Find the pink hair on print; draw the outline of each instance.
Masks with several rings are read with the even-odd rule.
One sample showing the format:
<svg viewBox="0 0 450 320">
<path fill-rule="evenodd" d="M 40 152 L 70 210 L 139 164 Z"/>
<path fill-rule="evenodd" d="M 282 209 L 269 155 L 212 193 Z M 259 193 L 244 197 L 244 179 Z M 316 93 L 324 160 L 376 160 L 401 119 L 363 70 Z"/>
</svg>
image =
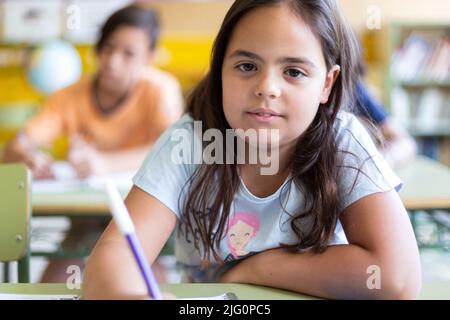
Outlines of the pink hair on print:
<svg viewBox="0 0 450 320">
<path fill-rule="evenodd" d="M 249 212 L 237 212 L 231 216 L 228 222 L 227 241 L 228 246 L 233 257 L 236 259 L 244 254 L 238 254 L 237 249 L 237 243 L 240 247 L 241 251 L 247 245 L 250 240 L 254 238 L 259 230 L 260 226 L 260 218 L 257 214 Z M 239 221 L 242 223 L 238 226 Z"/>
</svg>

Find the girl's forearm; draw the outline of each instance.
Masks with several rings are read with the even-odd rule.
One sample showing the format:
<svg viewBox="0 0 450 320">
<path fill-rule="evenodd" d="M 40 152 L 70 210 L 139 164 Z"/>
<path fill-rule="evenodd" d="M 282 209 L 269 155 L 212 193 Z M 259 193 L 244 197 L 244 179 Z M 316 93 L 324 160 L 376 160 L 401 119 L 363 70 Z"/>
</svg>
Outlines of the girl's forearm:
<svg viewBox="0 0 450 320">
<path fill-rule="evenodd" d="M 145 285 L 130 252 L 129 248 L 124 244 L 117 245 L 106 242 L 96 246 L 88 261 L 83 279 L 83 299 L 95 299 L 148 299 L 148 296 Z"/>
<path fill-rule="evenodd" d="M 407 269 L 400 270 L 388 263 L 384 263 L 374 254 L 356 245 L 343 245 L 341 246 L 331 246 L 323 254 L 315 254 L 311 252 L 293 253 L 283 249 L 274 249 L 254 256 L 245 260 L 237 266 L 235 270 L 231 270 L 231 275 L 229 279 L 233 282 L 243 282 L 279 288 L 321 297 L 335 299 L 403 299 L 414 298 L 417 293 L 416 285 L 413 280 L 408 283 L 409 276 Z"/>
</svg>

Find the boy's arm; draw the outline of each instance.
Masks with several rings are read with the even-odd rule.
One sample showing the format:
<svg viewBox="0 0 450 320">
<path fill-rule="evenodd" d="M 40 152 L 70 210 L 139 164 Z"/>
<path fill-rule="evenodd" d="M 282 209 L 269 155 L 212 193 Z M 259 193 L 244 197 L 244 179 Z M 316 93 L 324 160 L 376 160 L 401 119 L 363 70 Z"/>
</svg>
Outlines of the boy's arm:
<svg viewBox="0 0 450 320">
<path fill-rule="evenodd" d="M 70 96 L 63 90 L 49 96 L 39 111 L 14 138 L 9 141 L 5 148 L 2 160 L 6 162 L 20 162 L 25 164 L 32 170 L 34 179 L 49 178 L 54 178 L 51 169 L 52 160 L 50 156 L 40 150 L 42 148 L 50 148 L 56 138 L 66 133 L 66 124 L 68 115 L 68 111 L 66 107 L 68 101 L 70 101 Z"/>
<path fill-rule="evenodd" d="M 17 163 L 17 162 L 25 164 L 33 173 L 33 179 L 44 179 L 53 178 L 53 174 L 51 169 L 52 161 L 51 157 L 37 148 L 28 138 L 24 133 L 20 132 L 6 144 L 3 154 L 2 162 L 13 163 Z"/>
<path fill-rule="evenodd" d="M 326 298 L 349 299 L 415 299 L 419 293 L 421 286 L 421 270 L 418 249 L 412 228 L 407 214 L 395 190 L 389 192 L 379 193 L 365 197 L 351 205 L 343 212 L 341 221 L 350 245 L 330 246 L 323 254 L 313 254 L 312 252 L 292 253 L 280 248 L 267 251 L 248 258 L 224 275 L 221 281 L 226 282 L 243 282 L 280 288 Z M 378 278 L 380 282 L 380 289 L 376 288 Z"/>
</svg>

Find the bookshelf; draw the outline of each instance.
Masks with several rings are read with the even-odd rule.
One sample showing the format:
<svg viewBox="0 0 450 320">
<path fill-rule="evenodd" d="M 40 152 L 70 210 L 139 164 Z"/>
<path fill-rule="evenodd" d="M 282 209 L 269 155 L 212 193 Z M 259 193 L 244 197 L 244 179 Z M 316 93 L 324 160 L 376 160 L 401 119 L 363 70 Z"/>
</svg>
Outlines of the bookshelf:
<svg viewBox="0 0 450 320">
<path fill-rule="evenodd" d="M 420 153 L 438 160 L 450 166 L 450 22 L 441 23 L 435 22 L 426 23 L 404 22 L 397 21 L 391 24 L 390 29 L 389 55 L 391 59 L 387 73 L 387 80 L 385 84 L 387 88 L 390 110 L 394 118 L 405 126 L 418 143 Z"/>
</svg>

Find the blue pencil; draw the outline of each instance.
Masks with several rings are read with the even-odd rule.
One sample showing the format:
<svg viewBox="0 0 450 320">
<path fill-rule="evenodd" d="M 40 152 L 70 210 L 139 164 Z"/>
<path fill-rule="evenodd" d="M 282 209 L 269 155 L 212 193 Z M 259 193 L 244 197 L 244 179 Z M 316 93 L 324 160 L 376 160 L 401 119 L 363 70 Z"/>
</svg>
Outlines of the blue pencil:
<svg viewBox="0 0 450 320">
<path fill-rule="evenodd" d="M 162 300 L 162 295 L 160 289 L 148 262 L 141 244 L 137 236 L 134 225 L 130 217 L 127 209 L 115 185 L 109 180 L 105 178 L 105 188 L 107 193 L 112 214 L 121 233 L 125 236 L 143 277 L 150 297 L 157 300 Z"/>
</svg>

